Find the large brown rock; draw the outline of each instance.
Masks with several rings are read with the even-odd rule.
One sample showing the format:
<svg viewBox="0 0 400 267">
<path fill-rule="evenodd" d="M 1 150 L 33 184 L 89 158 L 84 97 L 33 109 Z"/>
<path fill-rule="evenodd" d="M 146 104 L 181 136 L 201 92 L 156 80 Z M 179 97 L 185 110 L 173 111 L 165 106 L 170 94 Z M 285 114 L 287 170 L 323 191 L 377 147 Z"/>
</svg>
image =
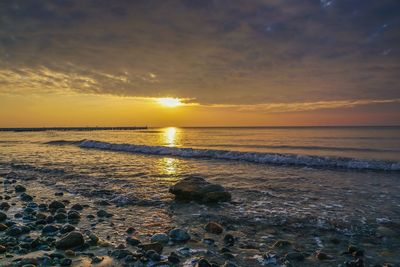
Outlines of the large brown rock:
<svg viewBox="0 0 400 267">
<path fill-rule="evenodd" d="M 61 249 L 64 250 L 73 248 L 81 246 L 85 243 L 84 238 L 82 234 L 74 231 L 75 232 L 70 232 L 69 234 L 57 241 L 55 245 L 57 249 Z"/>
<path fill-rule="evenodd" d="M 193 200 L 201 202 L 213 203 L 231 201 L 231 193 L 227 192 L 225 188 L 220 185 L 210 183 L 201 177 L 195 176 L 190 176 L 183 179 L 170 188 L 170 193 L 174 194 L 177 200 L 189 201 Z"/>
</svg>

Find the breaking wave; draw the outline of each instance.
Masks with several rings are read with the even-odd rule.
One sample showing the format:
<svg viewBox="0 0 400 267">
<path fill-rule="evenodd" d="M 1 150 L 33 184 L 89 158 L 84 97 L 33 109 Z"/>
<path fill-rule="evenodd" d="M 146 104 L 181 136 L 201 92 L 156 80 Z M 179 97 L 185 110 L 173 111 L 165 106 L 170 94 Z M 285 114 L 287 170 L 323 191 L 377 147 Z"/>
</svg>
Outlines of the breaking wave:
<svg viewBox="0 0 400 267">
<path fill-rule="evenodd" d="M 273 164 L 286 165 L 303 166 L 323 168 L 335 168 L 361 170 L 394 171 L 400 171 L 400 162 L 392 161 L 374 160 L 340 157 L 316 156 L 293 154 L 272 153 L 252 152 L 244 152 L 224 150 L 200 149 L 157 146 L 152 146 L 128 144 L 119 144 L 90 140 L 79 141 L 73 143 L 78 145 L 82 148 L 89 148 L 114 151 L 118 151 L 154 155 L 164 155 L 191 158 L 203 158 L 229 160 L 237 160 L 262 164 Z"/>
</svg>

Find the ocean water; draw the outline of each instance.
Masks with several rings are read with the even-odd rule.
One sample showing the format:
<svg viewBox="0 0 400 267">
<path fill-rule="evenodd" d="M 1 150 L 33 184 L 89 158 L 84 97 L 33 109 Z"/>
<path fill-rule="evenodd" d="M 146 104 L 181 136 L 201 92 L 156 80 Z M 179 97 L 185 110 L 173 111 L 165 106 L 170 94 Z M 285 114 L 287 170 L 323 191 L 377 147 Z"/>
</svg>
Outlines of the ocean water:
<svg viewBox="0 0 400 267">
<path fill-rule="evenodd" d="M 324 229 L 337 228 L 344 233 L 351 232 L 351 236 L 378 227 L 380 222 L 400 222 L 400 127 L 283 127 L 279 128 L 155 128 L 133 131 L 96 131 L 0 132 L 0 172 L 4 173 L 12 171 L 27 181 L 34 181 L 47 187 L 65 191 L 83 198 L 105 199 L 128 208 L 124 214 L 145 214 L 132 219 L 139 232 L 153 232 L 177 225 L 184 225 L 209 218 L 223 218 L 233 224 L 248 225 L 257 224 L 261 232 L 263 226 L 286 224 L 316 227 Z M 172 216 L 170 210 L 173 197 L 168 191 L 169 187 L 187 175 L 200 175 L 208 180 L 225 186 L 233 194 L 233 202 L 214 207 L 199 206 L 175 210 Z"/>
</svg>

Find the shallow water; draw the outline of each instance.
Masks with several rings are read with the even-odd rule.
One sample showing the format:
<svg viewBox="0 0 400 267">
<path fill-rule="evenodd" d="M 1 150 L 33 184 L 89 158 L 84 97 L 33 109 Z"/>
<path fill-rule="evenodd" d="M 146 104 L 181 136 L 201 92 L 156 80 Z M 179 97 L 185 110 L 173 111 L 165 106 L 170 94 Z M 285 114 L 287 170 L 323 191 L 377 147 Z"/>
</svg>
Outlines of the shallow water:
<svg viewBox="0 0 400 267">
<path fill-rule="evenodd" d="M 400 173 L 396 171 L 378 171 L 360 168 L 355 169 L 318 166 L 314 168 L 306 165 L 257 163 L 240 160 L 229 160 L 210 157 L 184 157 L 172 154 L 137 153 L 80 147 L 80 140 L 87 139 L 116 144 L 144 145 L 148 147 L 161 146 L 185 148 L 247 152 L 278 153 L 317 156 L 321 159 L 341 157 L 352 158 L 364 162 L 376 161 L 398 163 L 400 159 L 400 127 L 380 128 L 364 128 L 229 128 L 183 129 L 171 128 L 134 131 L 52 132 L 0 133 L 0 162 L 3 170 L 14 171 L 26 180 L 33 180 L 54 189 L 63 190 L 80 197 L 94 199 L 106 199 L 123 207 L 117 212 L 128 214 L 140 233 L 144 235 L 165 230 L 176 225 L 201 224 L 212 218 L 233 225 L 240 225 L 246 229 L 245 235 L 257 242 L 263 242 L 261 236 L 268 236 L 267 229 L 284 226 L 293 229 L 315 229 L 339 232 L 353 240 L 369 236 L 384 222 L 400 223 Z M 186 175 L 200 174 L 210 181 L 222 184 L 233 194 L 233 203 L 212 207 L 197 205 L 174 205 L 168 187 Z M 379 249 L 393 251 L 400 247 L 398 243 L 379 243 L 372 254 L 379 259 Z M 319 247 L 311 232 L 303 235 L 304 242 L 314 245 L 313 250 Z M 61 140 L 77 142 L 52 142 Z M 253 229 L 257 234 L 251 237 Z M 393 255 L 389 260 L 396 261 Z M 298 238 L 295 233 L 291 238 Z"/>
</svg>

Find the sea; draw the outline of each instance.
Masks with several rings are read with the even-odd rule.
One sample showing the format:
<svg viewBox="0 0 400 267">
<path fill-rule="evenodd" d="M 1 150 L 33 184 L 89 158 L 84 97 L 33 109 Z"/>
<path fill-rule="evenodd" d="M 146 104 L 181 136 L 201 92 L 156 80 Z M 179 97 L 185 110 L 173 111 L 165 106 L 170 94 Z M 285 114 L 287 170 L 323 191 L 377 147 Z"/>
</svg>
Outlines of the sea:
<svg viewBox="0 0 400 267">
<path fill-rule="evenodd" d="M 105 199 L 121 207 L 130 207 L 123 211 L 126 218 L 132 217 L 131 222 L 140 232 L 149 233 L 207 218 L 223 218 L 232 224 L 265 226 L 286 224 L 324 229 L 334 228 L 351 236 L 356 236 L 377 227 L 383 222 L 400 222 L 400 127 L 224 127 L 190 128 L 167 127 L 131 130 L 0 132 L 0 174 L 14 172 L 27 181 L 33 181 L 47 188 L 66 192 L 83 199 Z M 171 216 L 171 205 L 174 197 L 168 192 L 169 187 L 181 179 L 192 175 L 204 177 L 208 181 L 220 184 L 232 193 L 232 203 L 221 204 L 219 208 L 200 205 L 196 208 L 177 210 Z"/>
</svg>

